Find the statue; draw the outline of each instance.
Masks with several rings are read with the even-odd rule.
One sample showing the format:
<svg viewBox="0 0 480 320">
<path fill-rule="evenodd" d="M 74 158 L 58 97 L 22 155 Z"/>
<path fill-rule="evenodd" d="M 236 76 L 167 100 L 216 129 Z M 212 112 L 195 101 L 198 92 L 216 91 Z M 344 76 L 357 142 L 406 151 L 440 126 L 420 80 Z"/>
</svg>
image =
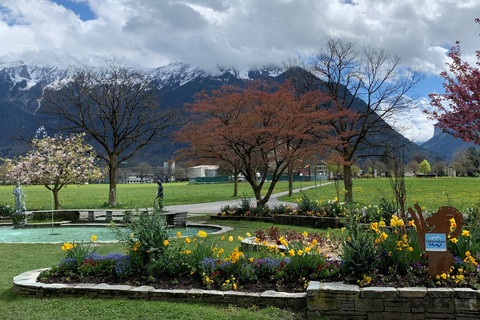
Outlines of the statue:
<svg viewBox="0 0 480 320">
<path fill-rule="evenodd" d="M 157 180 L 158 186 L 157 194 L 155 199 L 158 199 L 163 200 L 163 186 L 161 180 Z"/>
<path fill-rule="evenodd" d="M 417 204 L 415 204 L 416 213 L 412 208 L 407 209 L 415 223 L 419 244 L 422 250 L 426 250 L 426 241 L 425 235 L 432 234 L 444 234 L 447 240 L 450 230 L 450 219 L 454 219 L 457 225 L 455 230 L 450 235 L 451 239 L 457 237 L 461 232 L 463 225 L 463 216 L 456 208 L 449 206 L 439 208 L 437 212 L 427 219 L 424 218 L 421 207 Z M 428 271 L 431 276 L 435 276 L 440 274 L 443 272 L 448 272 L 452 263 L 454 262 L 454 256 L 447 250 L 438 252 L 434 251 L 427 251 L 428 261 Z"/>
<path fill-rule="evenodd" d="M 23 191 L 20 185 L 20 182 L 18 182 L 17 181 L 16 186 L 13 190 L 13 192 L 15 200 L 15 212 L 20 212 L 22 208 L 22 200 L 21 202 L 22 195 L 26 201 L 26 197 L 23 193 Z"/>
<path fill-rule="evenodd" d="M 25 227 L 26 223 L 26 209 L 25 202 L 21 202 L 23 196 L 26 201 L 26 197 L 24 194 L 19 182 L 17 182 L 16 186 L 13 190 L 13 192 L 15 199 L 15 211 L 12 215 L 12 221 L 14 228 L 21 228 Z"/>
<path fill-rule="evenodd" d="M 163 186 L 161 180 L 157 180 L 158 186 L 156 197 L 154 201 L 154 208 L 160 210 L 158 211 L 162 211 L 163 209 Z"/>
</svg>

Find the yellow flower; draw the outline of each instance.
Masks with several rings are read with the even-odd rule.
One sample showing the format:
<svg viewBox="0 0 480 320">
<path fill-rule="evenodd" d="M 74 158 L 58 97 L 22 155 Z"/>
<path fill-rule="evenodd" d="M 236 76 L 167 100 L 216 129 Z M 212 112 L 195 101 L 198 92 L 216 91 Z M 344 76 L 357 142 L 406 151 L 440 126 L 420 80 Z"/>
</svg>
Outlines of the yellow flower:
<svg viewBox="0 0 480 320">
<path fill-rule="evenodd" d="M 455 238 L 451 238 L 450 240 L 454 243 L 457 243 L 459 241 Z"/>
<path fill-rule="evenodd" d="M 176 235 L 178 238 L 182 238 L 182 236 L 180 231 L 179 230 L 176 234 Z"/>
<path fill-rule="evenodd" d="M 413 250 L 413 248 L 412 247 L 408 247 L 408 249 L 411 253 Z"/>
<path fill-rule="evenodd" d="M 130 235 L 133 240 L 134 237 L 134 233 L 130 233 L 132 234 Z"/>
<path fill-rule="evenodd" d="M 163 245 L 166 246 L 170 243 L 169 242 L 168 240 L 164 240 Z"/>
<path fill-rule="evenodd" d="M 265 247 L 267 245 L 267 241 L 263 241 L 262 243 Z"/>
<path fill-rule="evenodd" d="M 221 236 L 223 237 L 219 238 L 223 241 L 225 238 L 225 236 Z"/>
<path fill-rule="evenodd" d="M 446 279 L 447 277 L 448 276 L 444 273 L 442 273 L 441 276 L 442 279 Z"/>
<path fill-rule="evenodd" d="M 255 238 L 255 243 L 259 244 L 260 240 L 259 238 Z"/>
<path fill-rule="evenodd" d="M 96 241 L 97 237 L 98 236 L 94 235 L 91 237 L 91 241 L 94 242 Z"/>
<path fill-rule="evenodd" d="M 346 229 L 345 227 L 342 227 L 341 230 L 342 234 Z"/>
<path fill-rule="evenodd" d="M 247 237 L 251 237 L 251 234 L 247 232 L 246 235 Z"/>
<path fill-rule="evenodd" d="M 297 253 L 297 255 L 301 256 L 302 254 L 303 256 L 303 251 L 301 250 L 300 249 Z"/>
<path fill-rule="evenodd" d="M 389 237 L 388 236 L 384 231 L 381 235 L 382 239 L 385 240 Z"/>
<path fill-rule="evenodd" d="M 190 243 L 191 242 L 189 238 L 187 237 L 185 241 L 186 243 Z"/>
<path fill-rule="evenodd" d="M 233 236 L 229 236 L 228 240 L 229 242 L 233 242 Z"/>
<path fill-rule="evenodd" d="M 203 238 L 207 237 L 207 233 L 204 231 L 200 230 L 198 233 L 198 236 L 202 238 Z"/>
<path fill-rule="evenodd" d="M 243 241 L 244 238 L 240 236 L 238 236 L 238 240 L 241 241 Z"/>
<path fill-rule="evenodd" d="M 308 253 L 312 250 L 311 249 L 310 247 L 305 247 L 305 249 L 304 249 L 306 253 Z"/>
<path fill-rule="evenodd" d="M 415 224 L 414 220 L 410 220 L 408 223 L 409 226 L 414 227 L 415 225 Z"/>
<path fill-rule="evenodd" d="M 467 230 L 463 230 L 462 233 L 463 236 L 470 236 L 469 233 L 469 231 Z"/>
<path fill-rule="evenodd" d="M 292 249 L 288 251 L 289 255 L 291 256 L 295 256 L 295 253 L 293 249 Z"/>
<path fill-rule="evenodd" d="M 382 228 L 386 226 L 385 222 L 384 221 L 380 221 L 379 223 L 379 227 L 383 227 Z"/>
<path fill-rule="evenodd" d="M 375 222 L 371 224 L 370 229 L 375 230 L 378 228 L 378 224 L 379 223 Z"/>
<path fill-rule="evenodd" d="M 305 237 L 308 237 L 308 233 L 305 231 L 301 234 Z"/>
<path fill-rule="evenodd" d="M 74 246 L 72 244 L 68 243 L 64 243 L 64 244 L 61 248 L 62 250 L 66 250 L 67 251 L 73 248 Z"/>
</svg>

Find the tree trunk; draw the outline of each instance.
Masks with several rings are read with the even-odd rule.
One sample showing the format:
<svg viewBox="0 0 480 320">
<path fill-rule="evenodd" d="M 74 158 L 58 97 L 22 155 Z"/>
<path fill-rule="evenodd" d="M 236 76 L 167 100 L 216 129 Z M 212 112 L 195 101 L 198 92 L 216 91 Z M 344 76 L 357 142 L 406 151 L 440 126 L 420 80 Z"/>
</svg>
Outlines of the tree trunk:
<svg viewBox="0 0 480 320">
<path fill-rule="evenodd" d="M 289 188 L 288 192 L 288 196 L 292 196 L 293 194 L 293 163 L 290 163 L 288 166 L 288 188 Z"/>
<path fill-rule="evenodd" d="M 116 163 L 111 163 L 109 167 L 109 206 L 116 206 L 116 184 L 117 186 L 116 176 L 117 168 Z"/>
<path fill-rule="evenodd" d="M 256 207 L 259 208 L 263 207 L 265 205 L 266 201 L 263 197 L 262 199 L 261 191 L 261 187 L 256 187 L 251 188 L 253 189 L 256 201 Z"/>
<path fill-rule="evenodd" d="M 353 202 L 353 184 L 351 172 L 351 166 L 349 165 L 344 165 L 344 177 L 345 197 L 345 203 L 349 203 Z"/>
<path fill-rule="evenodd" d="M 233 197 L 239 196 L 238 195 L 238 179 L 239 173 L 235 172 L 237 173 L 234 173 L 234 192 Z"/>
<path fill-rule="evenodd" d="M 60 210 L 61 208 L 61 204 L 59 202 L 58 189 L 53 188 L 52 191 L 54 199 L 54 209 L 56 210 Z"/>
</svg>

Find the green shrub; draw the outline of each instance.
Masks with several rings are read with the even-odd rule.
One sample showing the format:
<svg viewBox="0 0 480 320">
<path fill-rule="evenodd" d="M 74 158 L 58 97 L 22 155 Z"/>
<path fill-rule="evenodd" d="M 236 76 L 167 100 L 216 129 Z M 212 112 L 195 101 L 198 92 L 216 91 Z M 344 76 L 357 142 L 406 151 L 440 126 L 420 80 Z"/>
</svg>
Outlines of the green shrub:
<svg viewBox="0 0 480 320">
<path fill-rule="evenodd" d="M 54 211 L 53 214 L 53 219 L 56 221 L 68 221 L 77 222 L 79 219 L 80 214 L 79 211 Z M 52 218 L 52 212 L 37 212 L 33 211 L 29 217 L 28 220 L 33 221 L 50 221 Z"/>
</svg>

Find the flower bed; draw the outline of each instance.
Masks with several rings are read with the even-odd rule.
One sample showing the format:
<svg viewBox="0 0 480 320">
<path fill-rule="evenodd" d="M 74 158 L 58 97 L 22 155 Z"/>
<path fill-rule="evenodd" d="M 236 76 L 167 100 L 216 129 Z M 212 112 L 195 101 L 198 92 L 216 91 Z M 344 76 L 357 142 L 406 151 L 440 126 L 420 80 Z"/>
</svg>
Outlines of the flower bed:
<svg viewBox="0 0 480 320">
<path fill-rule="evenodd" d="M 479 288 L 478 239 L 465 229 L 458 237 L 449 239 L 449 246 L 456 259 L 452 267 L 434 278 L 427 273 L 428 261 L 418 244 L 415 227 L 405 228 L 405 221 L 393 215 L 389 222 L 381 221 L 370 224 L 367 231 L 358 224 L 359 217 L 349 216 L 341 238 L 333 239 L 328 235 L 300 233 L 276 228 L 256 231 L 254 242 L 259 245 L 256 250 L 236 248 L 228 253 L 222 247 L 222 242 L 243 241 L 243 236 L 237 239 L 215 236 L 209 237 L 201 230 L 196 237 L 186 238 L 178 233 L 176 239 L 169 239 L 161 215 L 154 214 L 134 216 L 131 223 L 132 234 L 118 234 L 126 246 L 126 252 L 102 256 L 95 253 L 97 247 L 94 236 L 89 243 L 66 243 L 62 248 L 67 254 L 59 264 L 40 274 L 39 280 L 43 282 L 66 283 L 99 282 L 117 284 L 133 283 L 160 289 L 172 288 L 185 290 L 193 288 L 226 291 L 254 291 L 275 290 L 285 292 L 304 292 L 310 281 L 342 281 L 364 287 L 438 287 Z M 335 240 L 329 243 L 337 244 L 338 258 L 326 255 L 326 240 Z M 455 230 L 456 222 L 451 220 L 451 229 Z M 472 224 L 472 234 L 477 229 Z M 280 250 L 278 246 L 283 246 L 285 251 Z M 273 243 L 267 243 L 267 236 Z M 247 232 L 246 237 L 253 237 Z"/>
</svg>

